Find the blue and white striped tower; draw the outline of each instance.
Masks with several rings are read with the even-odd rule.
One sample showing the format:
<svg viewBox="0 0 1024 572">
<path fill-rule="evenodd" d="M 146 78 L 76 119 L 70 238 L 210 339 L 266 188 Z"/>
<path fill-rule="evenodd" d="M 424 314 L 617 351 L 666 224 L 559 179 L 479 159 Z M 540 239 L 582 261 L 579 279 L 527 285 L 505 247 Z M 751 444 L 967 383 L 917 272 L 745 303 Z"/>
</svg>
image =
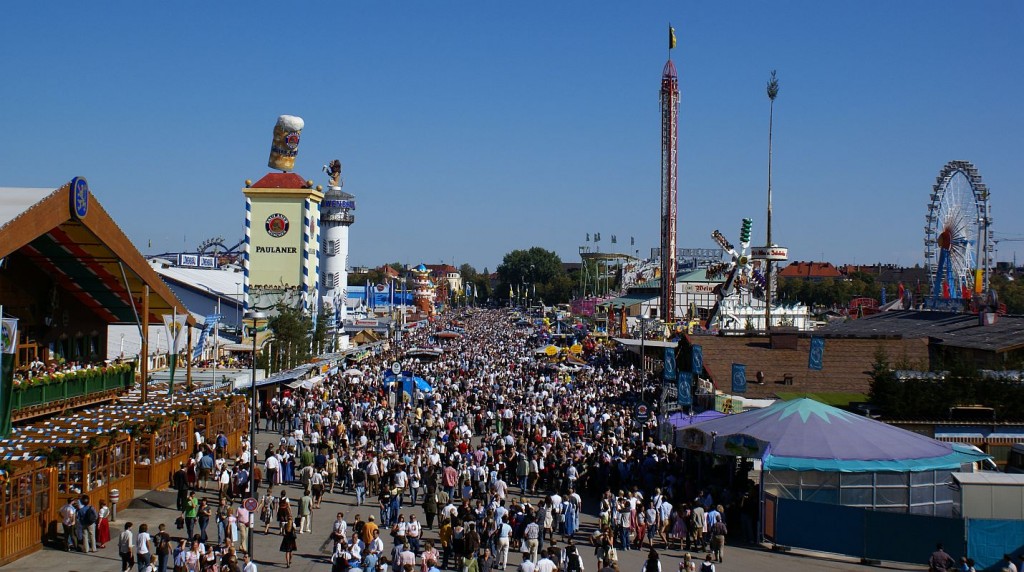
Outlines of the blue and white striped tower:
<svg viewBox="0 0 1024 572">
<path fill-rule="evenodd" d="M 320 250 L 321 288 L 321 307 L 330 307 L 333 314 L 339 318 L 334 331 L 339 332 L 347 316 L 347 292 L 348 274 L 347 265 L 349 245 L 349 226 L 354 223 L 355 196 L 342 191 L 343 182 L 339 176 L 335 185 L 329 187 L 320 206 L 320 224 L 321 246 Z"/>
</svg>

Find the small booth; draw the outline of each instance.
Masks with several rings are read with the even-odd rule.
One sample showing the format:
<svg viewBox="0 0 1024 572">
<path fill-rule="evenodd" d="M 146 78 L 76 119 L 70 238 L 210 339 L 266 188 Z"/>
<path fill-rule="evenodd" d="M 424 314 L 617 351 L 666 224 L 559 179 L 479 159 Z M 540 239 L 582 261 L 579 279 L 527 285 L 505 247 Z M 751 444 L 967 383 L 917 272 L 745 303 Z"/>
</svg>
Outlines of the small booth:
<svg viewBox="0 0 1024 572">
<path fill-rule="evenodd" d="M 192 411 L 195 432 L 201 434 L 207 442 L 212 442 L 221 431 L 227 438 L 228 443 L 226 455 L 231 456 L 241 454 L 241 444 L 248 434 L 250 421 L 247 401 L 245 397 L 238 394 L 222 393 L 201 395 L 201 400 Z"/>
<path fill-rule="evenodd" d="M 192 421 L 182 412 L 171 409 L 167 402 L 156 401 L 146 405 L 131 404 L 107 405 L 69 415 L 67 419 L 80 422 L 87 420 L 100 421 L 106 426 L 117 428 L 133 437 L 135 458 L 134 467 L 135 487 L 144 490 L 159 490 L 170 486 L 173 473 L 181 463 L 187 460 L 193 449 Z"/>
<path fill-rule="evenodd" d="M 136 437 L 135 446 L 135 486 L 141 489 L 160 490 L 170 486 L 173 474 L 180 464 L 186 462 L 192 452 L 194 439 L 192 420 L 187 418 L 177 420 L 173 417 L 163 417 L 142 429 Z"/>
<path fill-rule="evenodd" d="M 128 504 L 134 496 L 133 443 L 129 435 L 103 420 L 56 418 L 25 427 L 15 428 L 10 437 L 2 442 L 0 446 L 13 446 L 47 455 L 49 465 L 55 469 L 56 491 L 58 503 L 63 506 L 69 499 L 85 494 L 90 495 L 91 501 L 96 504 L 101 500 L 109 500 L 111 489 L 120 491 L 120 504 Z"/>
<path fill-rule="evenodd" d="M 55 517 L 56 482 L 53 468 L 47 467 L 43 456 L 4 449 L 0 463 L 0 566 L 40 549 L 47 532 L 48 523 Z"/>
</svg>

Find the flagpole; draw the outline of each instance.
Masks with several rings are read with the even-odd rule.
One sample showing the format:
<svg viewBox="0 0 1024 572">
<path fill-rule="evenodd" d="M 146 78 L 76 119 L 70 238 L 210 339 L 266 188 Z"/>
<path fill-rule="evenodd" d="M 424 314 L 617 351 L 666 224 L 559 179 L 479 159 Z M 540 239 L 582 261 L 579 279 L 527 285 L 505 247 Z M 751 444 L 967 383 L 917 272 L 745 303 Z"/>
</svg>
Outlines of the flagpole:
<svg viewBox="0 0 1024 572">
<path fill-rule="evenodd" d="M 173 352 L 176 346 L 177 334 L 176 328 L 177 324 L 176 319 L 176 306 L 172 306 L 172 320 L 168 334 L 168 363 L 170 371 L 170 375 L 168 387 L 168 395 L 171 399 L 173 404 L 173 391 L 175 367 L 174 353 Z"/>
<path fill-rule="evenodd" d="M 217 319 L 214 325 L 214 345 L 213 368 L 213 385 L 215 391 L 218 383 L 217 379 L 218 351 L 219 324 L 221 309 L 221 299 L 218 293 L 217 308 Z"/>
</svg>

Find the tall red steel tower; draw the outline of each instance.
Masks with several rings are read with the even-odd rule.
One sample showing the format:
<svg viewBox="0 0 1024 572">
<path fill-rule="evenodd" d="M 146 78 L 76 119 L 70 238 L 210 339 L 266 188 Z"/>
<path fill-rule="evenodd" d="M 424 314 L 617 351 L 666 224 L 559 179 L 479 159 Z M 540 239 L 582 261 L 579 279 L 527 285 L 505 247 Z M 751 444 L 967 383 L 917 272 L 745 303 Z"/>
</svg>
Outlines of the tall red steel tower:
<svg viewBox="0 0 1024 572">
<path fill-rule="evenodd" d="M 662 126 L 661 195 L 661 280 L 660 288 L 661 308 L 661 318 L 666 322 L 673 322 L 675 318 L 675 286 L 677 271 L 677 180 L 677 169 L 678 111 L 680 99 L 676 69 L 670 58 L 664 66 L 660 94 Z"/>
</svg>

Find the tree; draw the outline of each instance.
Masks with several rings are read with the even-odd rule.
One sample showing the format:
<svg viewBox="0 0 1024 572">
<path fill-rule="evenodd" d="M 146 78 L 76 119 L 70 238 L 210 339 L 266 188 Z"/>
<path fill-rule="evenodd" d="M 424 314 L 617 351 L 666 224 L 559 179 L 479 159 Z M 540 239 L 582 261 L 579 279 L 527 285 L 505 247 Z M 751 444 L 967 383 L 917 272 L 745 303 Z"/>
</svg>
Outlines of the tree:
<svg viewBox="0 0 1024 572">
<path fill-rule="evenodd" d="M 269 327 L 274 332 L 273 347 L 270 366 L 276 371 L 292 368 L 309 360 L 311 356 L 310 347 L 311 340 L 312 320 L 301 309 L 295 308 L 279 303 L 276 308 L 277 315 L 269 319 Z"/>
<path fill-rule="evenodd" d="M 568 301 L 571 295 L 572 283 L 566 278 L 560 257 L 555 253 L 539 247 L 533 247 L 528 250 L 515 250 L 506 254 L 497 269 L 499 279 L 498 296 L 507 299 L 511 286 L 521 289 L 529 287 L 531 296 L 535 287 L 538 298 L 542 298 L 548 304 Z M 567 281 L 569 288 L 564 288 Z"/>
<path fill-rule="evenodd" d="M 333 313 L 329 313 L 321 309 L 317 316 L 316 326 L 314 329 L 312 338 L 313 344 L 312 355 L 320 355 L 326 351 L 329 322 L 334 319 Z"/>
<path fill-rule="evenodd" d="M 460 274 L 464 282 L 473 282 L 477 278 L 478 274 L 476 270 L 471 264 L 467 263 L 463 263 L 459 268 Z"/>
</svg>

